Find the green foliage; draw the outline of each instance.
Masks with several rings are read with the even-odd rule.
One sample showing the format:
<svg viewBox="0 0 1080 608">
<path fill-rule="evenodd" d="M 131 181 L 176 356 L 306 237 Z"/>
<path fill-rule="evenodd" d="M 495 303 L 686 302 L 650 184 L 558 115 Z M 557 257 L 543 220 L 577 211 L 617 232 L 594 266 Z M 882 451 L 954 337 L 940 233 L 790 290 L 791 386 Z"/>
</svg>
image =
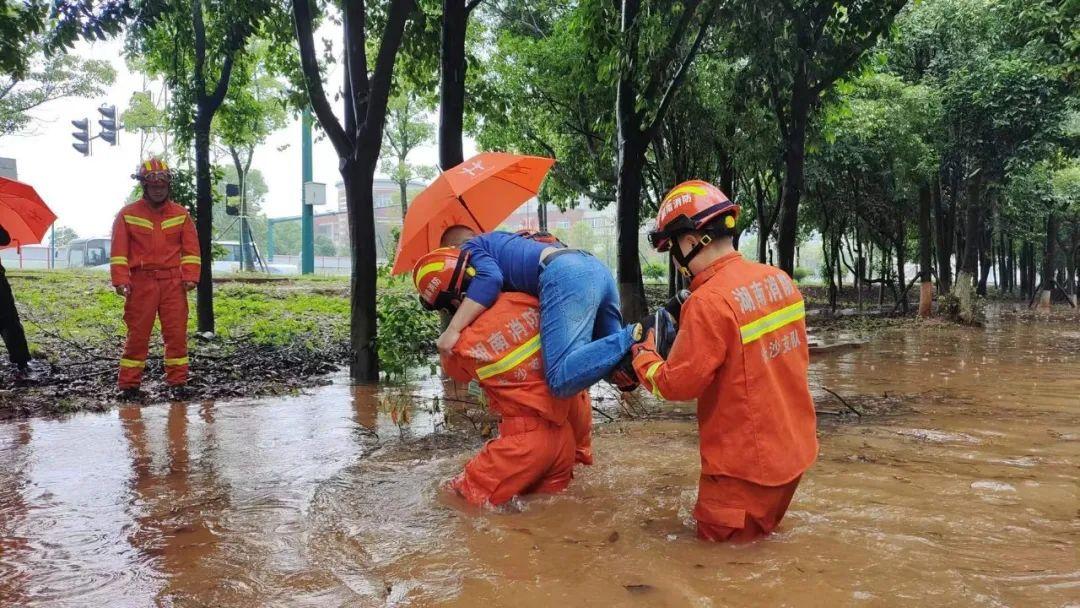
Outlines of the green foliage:
<svg viewBox="0 0 1080 608">
<path fill-rule="evenodd" d="M 793 279 L 798 283 L 802 282 L 813 274 L 813 272 L 811 269 L 803 267 L 796 267 L 793 272 Z M 822 273 L 823 276 L 826 273 Z"/>
<path fill-rule="evenodd" d="M 646 263 L 642 269 L 642 273 L 645 278 L 654 282 L 662 280 L 667 276 L 667 269 L 664 265 L 657 263 Z"/>
<path fill-rule="evenodd" d="M 56 248 L 67 246 L 72 241 L 79 238 L 74 229 L 66 226 L 56 226 L 54 234 Z"/>
<path fill-rule="evenodd" d="M 30 111 L 52 101 L 68 97 L 92 98 L 103 94 L 107 86 L 115 82 L 116 72 L 108 62 L 99 60 L 88 60 L 73 56 L 65 55 L 49 58 L 43 57 L 40 42 L 34 42 L 26 50 L 29 67 L 19 76 L 0 76 L 0 138 L 25 130 L 31 123 Z M 0 4 L 0 15 L 4 12 Z"/>
<path fill-rule="evenodd" d="M 407 282 L 395 280 L 396 288 L 382 290 L 377 300 L 378 330 L 378 353 L 381 369 L 389 379 L 404 379 L 409 370 L 421 366 L 427 362 L 434 351 L 434 344 L 440 332 L 438 316 L 423 309 L 415 293 Z"/>
<path fill-rule="evenodd" d="M 32 53 L 27 51 L 32 48 L 33 38 L 43 30 L 49 3 L 42 0 L 0 0 L 0 75 L 10 76 L 21 79 L 29 68 Z"/>
</svg>

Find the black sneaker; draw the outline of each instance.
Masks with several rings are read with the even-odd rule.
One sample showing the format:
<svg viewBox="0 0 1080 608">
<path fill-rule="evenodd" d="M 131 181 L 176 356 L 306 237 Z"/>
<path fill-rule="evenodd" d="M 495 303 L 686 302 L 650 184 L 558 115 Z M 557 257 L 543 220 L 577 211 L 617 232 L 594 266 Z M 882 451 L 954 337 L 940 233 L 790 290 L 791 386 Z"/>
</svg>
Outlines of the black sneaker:
<svg viewBox="0 0 1080 608">
<path fill-rule="evenodd" d="M 14 382 L 19 385 L 33 384 L 37 379 L 29 364 L 24 363 L 24 364 L 17 365 L 13 375 Z"/>
</svg>

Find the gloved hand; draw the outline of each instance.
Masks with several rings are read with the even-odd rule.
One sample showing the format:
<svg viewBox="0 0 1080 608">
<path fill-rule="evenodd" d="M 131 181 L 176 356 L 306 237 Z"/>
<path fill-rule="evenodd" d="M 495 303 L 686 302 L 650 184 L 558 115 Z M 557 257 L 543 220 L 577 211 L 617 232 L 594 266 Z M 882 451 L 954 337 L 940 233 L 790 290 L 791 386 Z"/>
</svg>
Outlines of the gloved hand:
<svg viewBox="0 0 1080 608">
<path fill-rule="evenodd" d="M 645 351 L 659 354 L 656 347 L 656 333 L 654 329 L 650 329 L 644 334 L 644 338 L 640 341 L 631 346 L 631 354 L 633 359 L 637 358 L 641 352 Z"/>
</svg>

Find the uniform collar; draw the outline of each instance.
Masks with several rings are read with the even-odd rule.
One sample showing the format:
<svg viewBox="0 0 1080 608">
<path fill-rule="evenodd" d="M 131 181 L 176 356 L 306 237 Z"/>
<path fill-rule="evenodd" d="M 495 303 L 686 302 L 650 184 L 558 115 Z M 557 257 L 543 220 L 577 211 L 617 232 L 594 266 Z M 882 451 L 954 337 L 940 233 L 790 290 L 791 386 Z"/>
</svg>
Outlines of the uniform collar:
<svg viewBox="0 0 1080 608">
<path fill-rule="evenodd" d="M 689 290 L 694 291 L 727 266 L 739 259 L 742 259 L 741 253 L 737 251 L 732 251 L 716 260 L 701 272 L 693 277 Z"/>
<path fill-rule="evenodd" d="M 142 206 L 148 212 L 160 215 L 165 213 L 171 203 L 171 199 L 166 199 L 161 206 L 156 208 L 152 205 L 142 196 L 137 202 L 137 204 Z"/>
</svg>

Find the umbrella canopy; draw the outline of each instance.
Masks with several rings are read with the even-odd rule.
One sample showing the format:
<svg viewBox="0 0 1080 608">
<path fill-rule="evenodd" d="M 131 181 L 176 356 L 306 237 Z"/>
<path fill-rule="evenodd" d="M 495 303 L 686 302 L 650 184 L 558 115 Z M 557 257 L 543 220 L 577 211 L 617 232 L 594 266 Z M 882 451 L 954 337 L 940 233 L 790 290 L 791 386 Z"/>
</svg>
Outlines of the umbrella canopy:
<svg viewBox="0 0 1080 608">
<path fill-rule="evenodd" d="M 57 218 L 31 185 L 0 177 L 0 224 L 11 237 L 10 248 L 40 243 L 48 229 Z"/>
<path fill-rule="evenodd" d="M 438 247 L 444 231 L 454 225 L 470 226 L 480 232 L 492 231 L 526 201 L 536 195 L 545 177 L 555 161 L 550 158 L 518 155 L 496 152 L 480 154 L 445 172 L 413 200 L 407 211 L 392 273 L 398 274 L 410 271 L 418 259 Z"/>
</svg>

